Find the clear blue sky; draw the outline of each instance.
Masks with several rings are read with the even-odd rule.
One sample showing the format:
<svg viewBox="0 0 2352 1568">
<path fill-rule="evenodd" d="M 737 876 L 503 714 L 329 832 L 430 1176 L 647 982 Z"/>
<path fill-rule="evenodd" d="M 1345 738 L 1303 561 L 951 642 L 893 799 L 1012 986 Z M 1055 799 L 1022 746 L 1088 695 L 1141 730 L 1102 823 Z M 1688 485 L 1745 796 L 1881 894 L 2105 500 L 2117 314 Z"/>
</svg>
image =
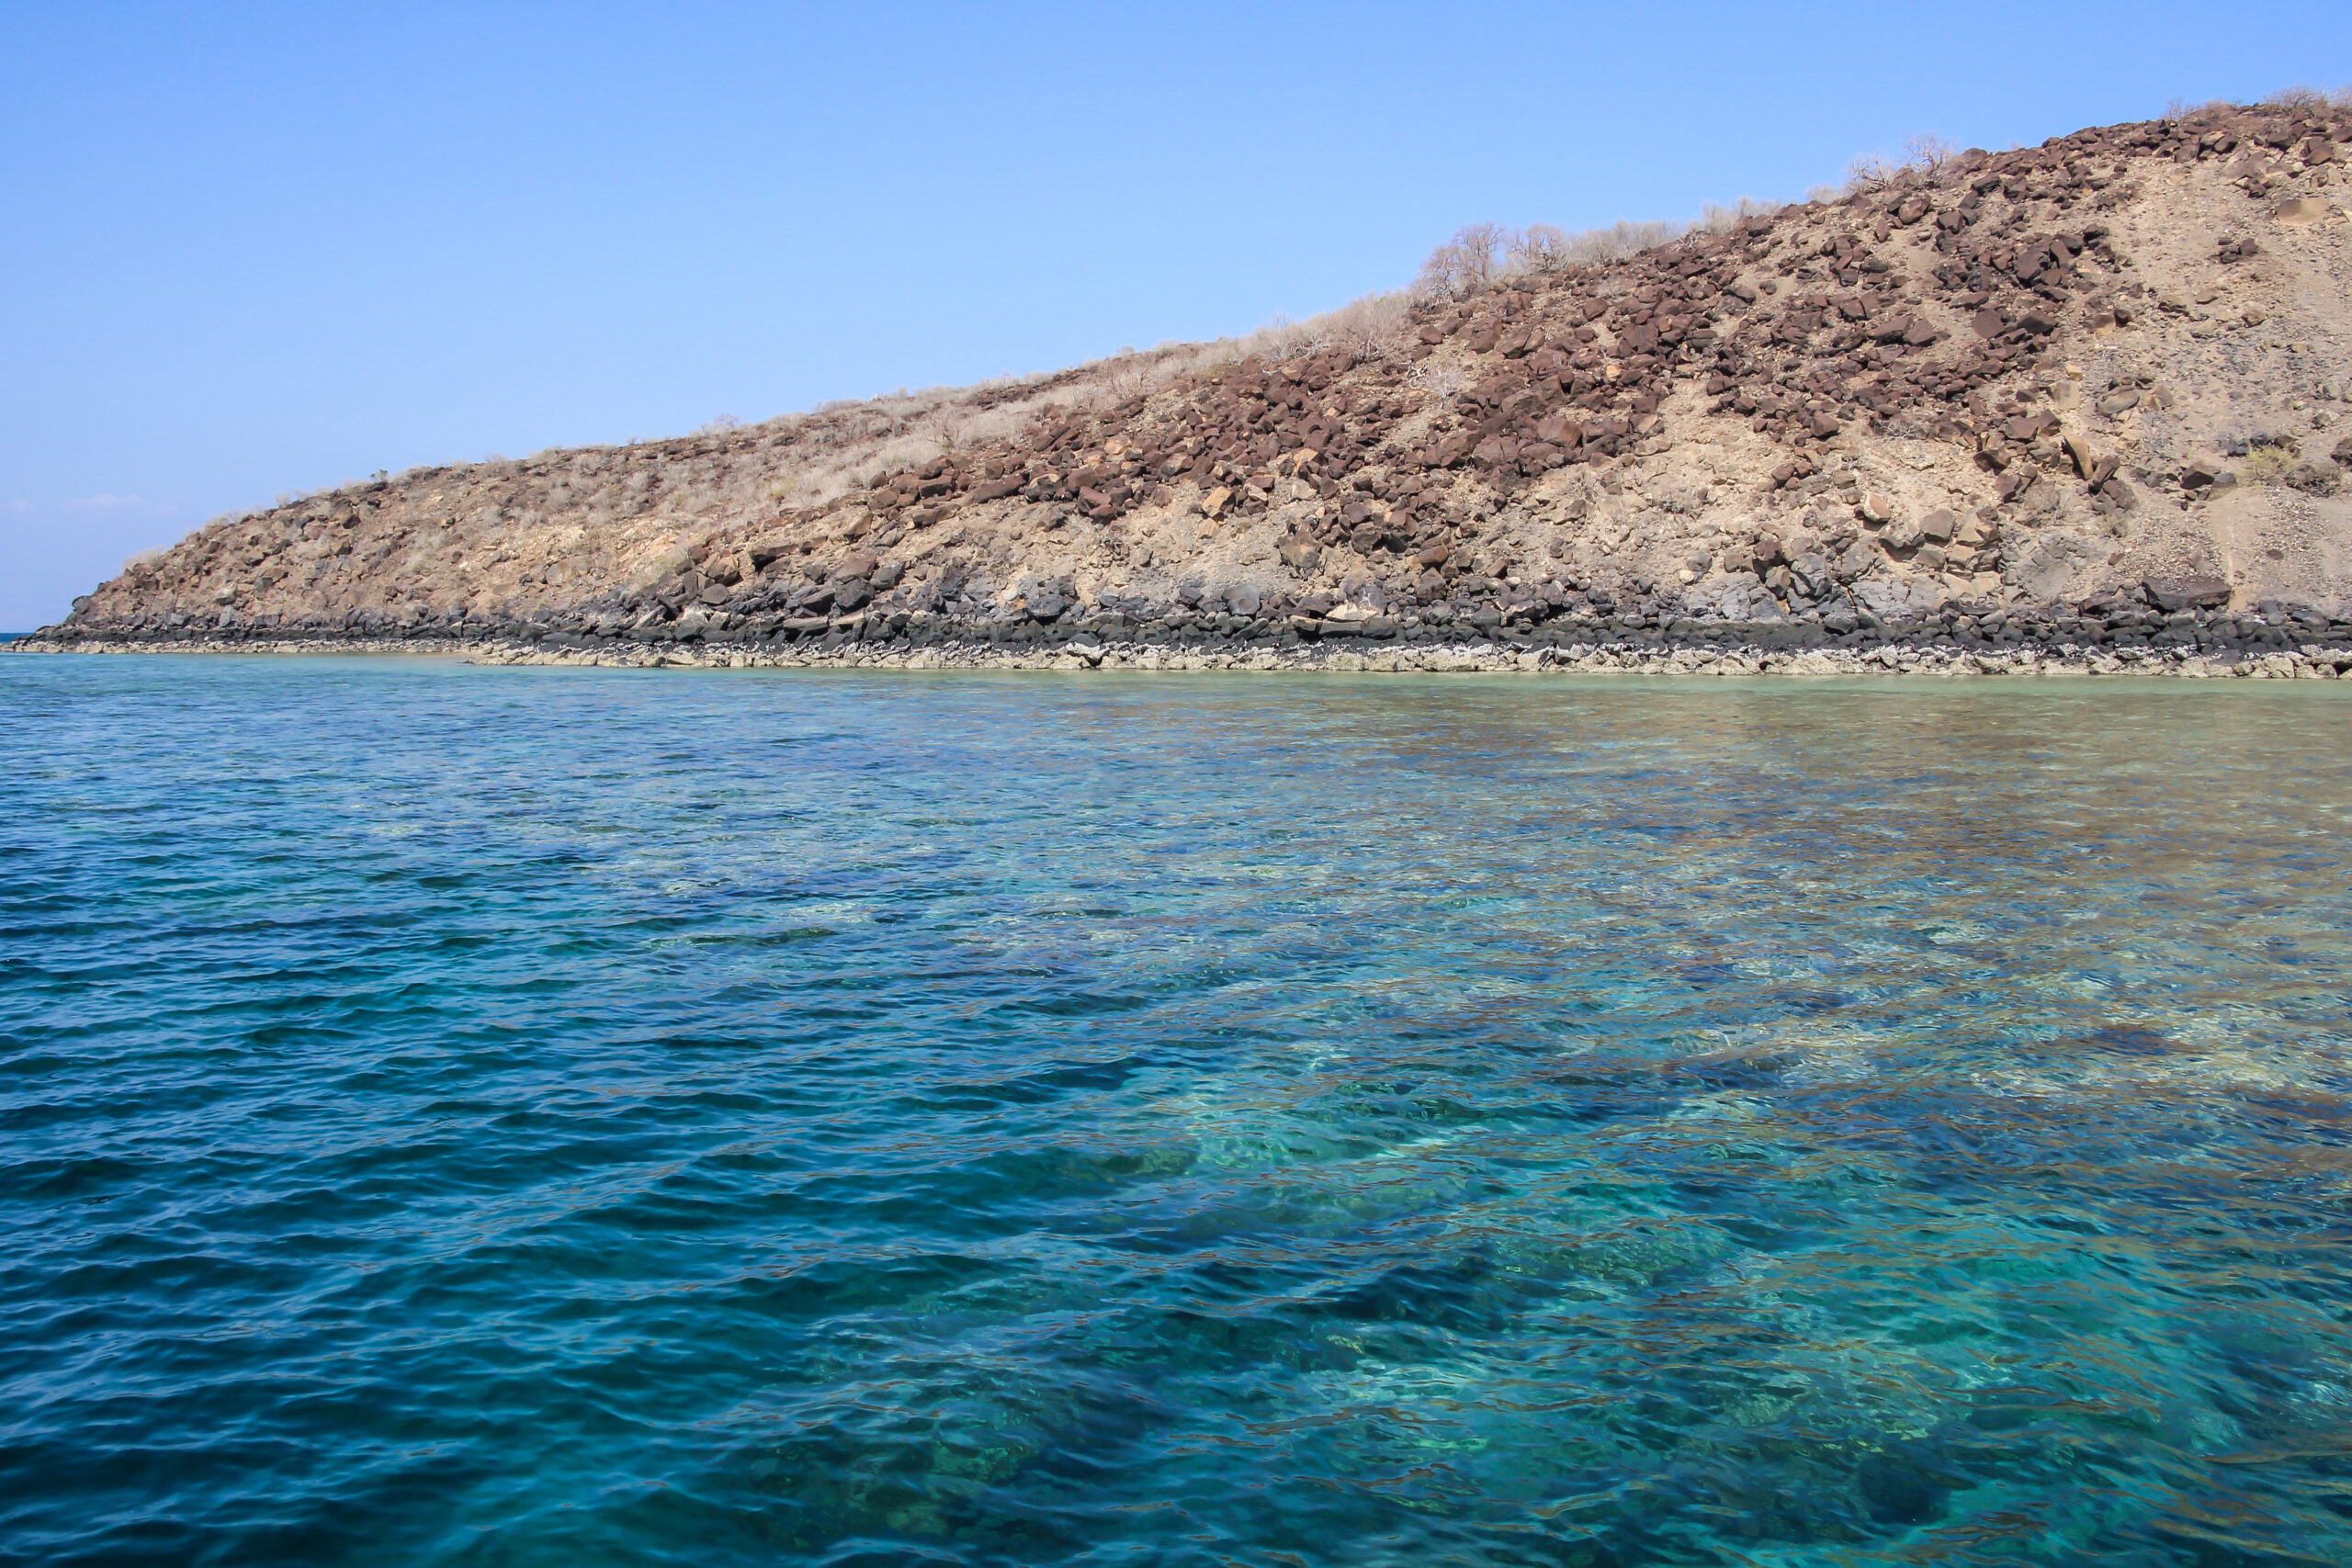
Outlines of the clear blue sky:
<svg viewBox="0 0 2352 1568">
<path fill-rule="evenodd" d="M 723 412 L 754 420 L 831 398 L 1062 366 L 1131 344 L 1232 333 L 1407 281 L 1430 245 L 1464 221 L 1589 223 L 1693 215 L 1703 201 L 1794 195 L 1919 130 L 1996 148 L 2205 99 L 2352 80 L 2352 6 L 2337 4 L 1623 6 L 1402 5 L 945 7 L 878 5 L 139 5 L 5 3 L 0 19 L 0 629 L 45 623 L 135 550 L 171 541 L 212 514 L 382 468 L 684 431 Z"/>
</svg>

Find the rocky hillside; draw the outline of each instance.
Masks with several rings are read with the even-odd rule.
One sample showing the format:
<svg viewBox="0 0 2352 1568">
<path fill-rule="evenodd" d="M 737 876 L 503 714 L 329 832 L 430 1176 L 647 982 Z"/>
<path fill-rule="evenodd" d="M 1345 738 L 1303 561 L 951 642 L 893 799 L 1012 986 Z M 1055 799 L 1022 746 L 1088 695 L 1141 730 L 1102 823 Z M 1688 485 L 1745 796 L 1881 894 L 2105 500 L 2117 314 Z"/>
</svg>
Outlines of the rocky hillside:
<svg viewBox="0 0 2352 1568">
<path fill-rule="evenodd" d="M 1135 643 L 1458 638 L 1464 628 L 1538 637 L 1584 626 L 1685 637 L 1767 626 L 1828 641 L 2157 622 L 2209 644 L 2301 613 L 2310 626 L 2352 613 L 2352 444 L 2342 418 L 2352 373 L 2352 231 L 2344 209 L 2352 114 L 2314 104 L 2207 111 L 1907 168 L 1840 197 L 1740 220 L 1609 264 L 1520 271 L 1468 295 L 1375 301 L 1256 343 L 1136 355 L 1059 376 L 856 405 L 673 440 L 409 472 L 215 523 L 92 592 L 35 646 L 402 639 L 580 650 L 998 643 L 1110 634 Z"/>
</svg>

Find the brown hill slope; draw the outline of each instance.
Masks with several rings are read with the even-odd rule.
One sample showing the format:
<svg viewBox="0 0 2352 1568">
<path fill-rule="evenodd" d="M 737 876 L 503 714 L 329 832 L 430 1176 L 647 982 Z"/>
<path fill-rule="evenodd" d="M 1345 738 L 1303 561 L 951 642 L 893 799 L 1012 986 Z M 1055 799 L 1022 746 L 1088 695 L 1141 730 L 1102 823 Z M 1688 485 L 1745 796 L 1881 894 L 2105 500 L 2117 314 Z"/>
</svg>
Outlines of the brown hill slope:
<svg viewBox="0 0 2352 1568">
<path fill-rule="evenodd" d="M 2013 627 L 2048 637 L 2165 616 L 2192 643 L 2259 636 L 2251 617 L 2352 615 L 2352 444 L 2339 421 L 2352 383 L 2352 230 L 2343 209 L 2352 113 L 2310 102 L 2087 130 L 2026 151 L 1965 153 L 1845 196 L 1700 232 L 1611 264 L 1517 273 L 1466 297 L 1374 302 L 1248 345 L 1159 351 L 1044 378 L 856 405 L 676 440 L 417 471 L 215 523 L 93 592 L 36 646 L 416 639 L 600 650 L 1050 641 L 1080 632 L 1159 643 L 1458 637 L 1464 627 L 1555 640 L 1581 627 L 1687 640 L 1744 629 L 1845 642 Z"/>
</svg>

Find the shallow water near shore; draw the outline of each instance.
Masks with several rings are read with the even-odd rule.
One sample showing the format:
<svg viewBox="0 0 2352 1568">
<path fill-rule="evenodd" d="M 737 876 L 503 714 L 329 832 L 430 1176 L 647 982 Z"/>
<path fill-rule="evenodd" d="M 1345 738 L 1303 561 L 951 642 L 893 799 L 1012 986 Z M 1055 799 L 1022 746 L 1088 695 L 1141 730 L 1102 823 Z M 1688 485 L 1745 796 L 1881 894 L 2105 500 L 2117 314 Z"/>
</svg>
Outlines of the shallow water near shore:
<svg viewBox="0 0 2352 1568">
<path fill-rule="evenodd" d="M 2352 692 L 2340 683 L 1316 678 L 477 669 L 442 660 L 120 658 L 0 660 L 0 1562 L 57 1563 L 2201 1564 L 2352 1561 Z"/>
</svg>

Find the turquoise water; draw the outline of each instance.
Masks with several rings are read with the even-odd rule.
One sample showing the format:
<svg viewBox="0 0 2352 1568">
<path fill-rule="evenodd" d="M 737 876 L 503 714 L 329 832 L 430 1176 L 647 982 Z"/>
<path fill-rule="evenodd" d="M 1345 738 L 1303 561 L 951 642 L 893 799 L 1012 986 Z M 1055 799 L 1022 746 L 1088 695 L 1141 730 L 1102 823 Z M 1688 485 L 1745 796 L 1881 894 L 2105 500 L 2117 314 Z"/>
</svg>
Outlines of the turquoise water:
<svg viewBox="0 0 2352 1568">
<path fill-rule="evenodd" d="M 421 660 L 0 659 L 0 1560 L 10 1563 L 2205 1564 L 2352 1561 L 2351 899 L 2352 695 L 2338 683 L 1855 682 L 699 673 L 474 669 Z"/>
</svg>

